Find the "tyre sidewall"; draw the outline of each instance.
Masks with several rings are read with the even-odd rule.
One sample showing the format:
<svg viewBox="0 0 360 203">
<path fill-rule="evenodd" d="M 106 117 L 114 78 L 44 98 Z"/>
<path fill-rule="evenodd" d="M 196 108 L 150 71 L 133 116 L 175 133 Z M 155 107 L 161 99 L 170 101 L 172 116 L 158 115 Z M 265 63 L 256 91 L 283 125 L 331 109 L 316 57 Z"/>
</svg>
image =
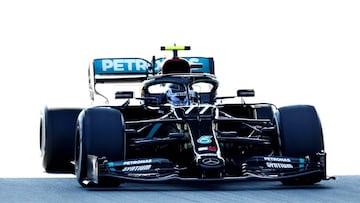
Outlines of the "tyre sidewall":
<svg viewBox="0 0 360 203">
<path fill-rule="evenodd" d="M 286 156 L 301 157 L 308 156 L 306 155 L 314 156 L 318 153 L 324 150 L 323 135 L 321 124 L 320 120 L 316 111 L 313 106 L 305 105 L 297 105 L 295 106 L 290 106 L 279 108 L 277 115 L 278 128 L 281 147 L 280 147 L 282 155 Z"/>
<path fill-rule="evenodd" d="M 76 124 L 77 117 L 81 110 L 82 109 L 49 109 L 45 107 L 41 114 L 40 133 L 40 147 L 42 159 L 42 163 L 45 171 L 50 172 L 73 172 L 73 167 L 71 162 L 74 158 L 74 138 L 75 134 Z"/>
</svg>

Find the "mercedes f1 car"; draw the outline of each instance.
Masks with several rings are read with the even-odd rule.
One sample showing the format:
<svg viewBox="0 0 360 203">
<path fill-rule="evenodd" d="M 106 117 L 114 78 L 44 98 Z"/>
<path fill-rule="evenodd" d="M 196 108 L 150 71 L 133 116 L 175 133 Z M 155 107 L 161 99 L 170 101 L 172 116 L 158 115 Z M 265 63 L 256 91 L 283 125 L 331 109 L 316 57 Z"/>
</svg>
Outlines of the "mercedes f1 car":
<svg viewBox="0 0 360 203">
<path fill-rule="evenodd" d="M 73 172 L 82 187 L 115 187 L 124 182 L 147 182 L 200 181 L 219 182 L 253 180 L 271 180 L 293 185 L 317 183 L 328 178 L 326 174 L 326 156 L 320 119 L 313 105 L 295 105 L 278 108 L 271 103 L 247 103 L 244 98 L 256 95 L 252 89 L 238 89 L 236 96 L 221 97 L 217 95 L 218 81 L 215 76 L 214 59 L 206 57 L 178 57 L 178 50 L 190 50 L 189 46 L 168 46 L 160 49 L 173 51 L 173 56 L 169 59 L 153 57 L 151 62 L 141 58 L 104 58 L 92 60 L 89 67 L 89 87 L 93 106 L 85 108 L 44 108 L 41 115 L 40 145 L 44 170 L 48 172 Z M 132 90 L 133 86 L 139 88 L 137 92 Z"/>
</svg>

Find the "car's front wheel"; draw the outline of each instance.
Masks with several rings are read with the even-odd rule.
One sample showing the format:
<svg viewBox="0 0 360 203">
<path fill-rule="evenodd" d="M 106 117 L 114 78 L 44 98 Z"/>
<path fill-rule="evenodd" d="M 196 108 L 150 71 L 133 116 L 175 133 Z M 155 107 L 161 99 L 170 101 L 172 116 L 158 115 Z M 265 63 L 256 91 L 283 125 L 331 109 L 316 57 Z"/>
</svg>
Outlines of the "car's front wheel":
<svg viewBox="0 0 360 203">
<path fill-rule="evenodd" d="M 281 145 L 280 147 L 282 155 L 292 157 L 305 157 L 307 156 L 316 159 L 318 153 L 324 152 L 323 134 L 320 120 L 314 106 L 308 105 L 297 105 L 293 106 L 290 106 L 279 108 L 277 115 L 277 120 L 279 127 L 279 136 Z M 296 178 L 286 179 L 282 181 L 283 184 L 290 185 L 310 185 L 321 181 L 326 175 L 321 172 L 319 173 L 313 174 Z"/>
<path fill-rule="evenodd" d="M 88 172 L 88 155 L 93 155 L 99 157 L 106 157 L 107 160 L 112 161 L 124 160 L 124 126 L 123 117 L 120 111 L 109 107 L 95 107 L 83 110 L 80 114 L 77 124 L 77 130 L 75 142 L 75 172 L 78 182 L 84 187 L 117 187 L 121 182 L 117 179 L 103 177 L 99 177 L 97 183 L 89 181 Z"/>
</svg>

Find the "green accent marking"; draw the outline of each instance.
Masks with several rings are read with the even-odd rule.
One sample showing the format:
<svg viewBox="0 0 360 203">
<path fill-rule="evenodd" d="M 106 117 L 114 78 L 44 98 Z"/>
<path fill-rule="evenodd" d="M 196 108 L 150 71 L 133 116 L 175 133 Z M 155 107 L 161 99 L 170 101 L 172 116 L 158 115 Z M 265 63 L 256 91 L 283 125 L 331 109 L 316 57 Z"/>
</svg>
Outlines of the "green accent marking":
<svg viewBox="0 0 360 203">
<path fill-rule="evenodd" d="M 147 138 L 153 138 L 155 134 L 161 126 L 163 124 L 159 123 L 156 123 L 156 125 L 155 123 L 153 127 L 147 136 Z"/>
</svg>

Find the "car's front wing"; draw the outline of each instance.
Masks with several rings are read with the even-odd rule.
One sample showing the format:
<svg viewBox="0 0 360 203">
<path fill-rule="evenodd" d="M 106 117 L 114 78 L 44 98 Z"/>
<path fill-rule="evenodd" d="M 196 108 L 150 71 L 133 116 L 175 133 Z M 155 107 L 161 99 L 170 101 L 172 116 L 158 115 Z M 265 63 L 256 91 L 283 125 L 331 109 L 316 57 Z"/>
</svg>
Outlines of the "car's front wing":
<svg viewBox="0 0 360 203">
<path fill-rule="evenodd" d="M 273 181 L 289 179 L 306 176 L 316 175 L 321 177 L 325 180 L 334 177 L 326 177 L 325 154 L 319 154 L 320 159 L 318 161 L 314 162 L 304 158 L 274 157 L 260 157 L 262 156 L 251 157 L 242 164 L 242 176 L 236 176 L 224 175 L 214 178 L 205 178 L 193 176 L 181 176 L 181 172 L 188 169 L 177 166 L 169 160 L 161 158 L 145 158 L 128 160 L 111 162 L 107 161 L 105 157 L 100 158 L 90 155 L 88 157 L 88 172 L 87 176 L 88 182 L 98 183 L 99 179 L 105 177 L 110 178 L 119 179 L 125 182 L 182 182 L 186 181 L 191 182 L 228 182 L 243 181 L 258 180 Z"/>
</svg>

